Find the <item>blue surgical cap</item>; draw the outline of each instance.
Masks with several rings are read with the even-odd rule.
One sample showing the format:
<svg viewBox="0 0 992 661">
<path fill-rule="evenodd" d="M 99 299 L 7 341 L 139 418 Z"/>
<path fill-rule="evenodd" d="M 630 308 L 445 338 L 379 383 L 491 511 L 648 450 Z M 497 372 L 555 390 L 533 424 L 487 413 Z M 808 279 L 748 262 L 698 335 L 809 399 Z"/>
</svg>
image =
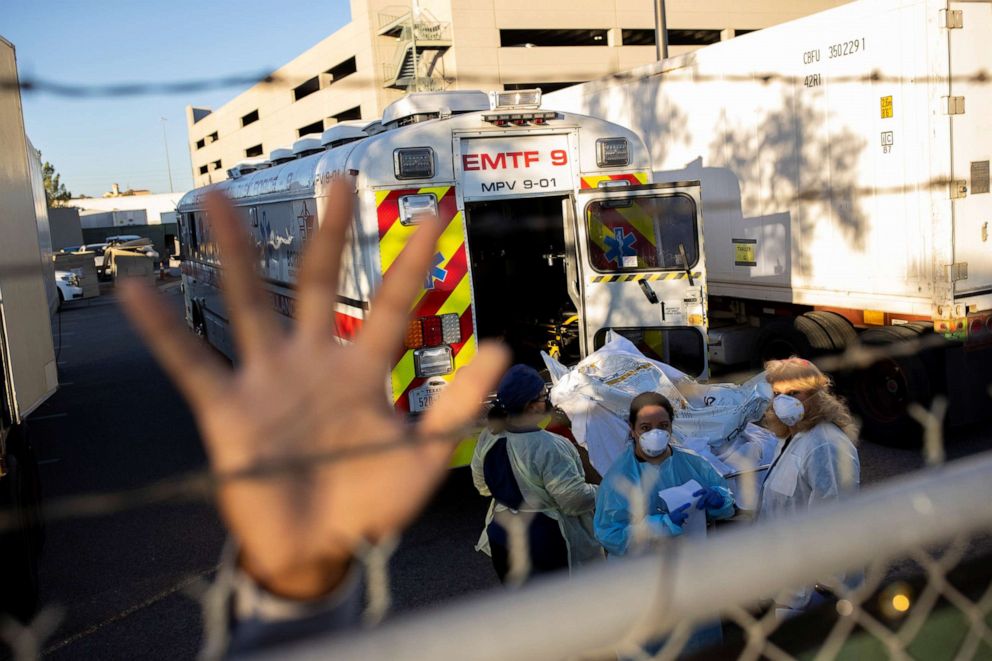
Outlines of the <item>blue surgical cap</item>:
<svg viewBox="0 0 992 661">
<path fill-rule="evenodd" d="M 516 364 L 509 369 L 500 381 L 497 392 L 498 402 L 509 413 L 521 413 L 527 404 L 537 399 L 545 389 L 545 381 L 534 368 L 523 364 Z"/>
</svg>

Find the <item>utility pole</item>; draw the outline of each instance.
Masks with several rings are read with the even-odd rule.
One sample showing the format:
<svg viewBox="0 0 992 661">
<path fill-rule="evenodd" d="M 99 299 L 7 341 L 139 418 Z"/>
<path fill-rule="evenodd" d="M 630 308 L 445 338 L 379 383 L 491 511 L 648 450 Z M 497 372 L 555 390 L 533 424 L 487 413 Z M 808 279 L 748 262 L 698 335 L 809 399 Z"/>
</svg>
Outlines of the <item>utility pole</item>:
<svg viewBox="0 0 992 661">
<path fill-rule="evenodd" d="M 171 165 L 168 148 L 166 129 L 166 117 L 161 117 L 163 136 L 167 166 L 169 183 L 170 189 L 170 193 L 174 193 L 174 189 L 171 171 Z"/>
<path fill-rule="evenodd" d="M 654 0 L 656 43 L 656 54 L 659 61 L 668 58 L 668 46 L 667 25 L 665 0 Z"/>
</svg>

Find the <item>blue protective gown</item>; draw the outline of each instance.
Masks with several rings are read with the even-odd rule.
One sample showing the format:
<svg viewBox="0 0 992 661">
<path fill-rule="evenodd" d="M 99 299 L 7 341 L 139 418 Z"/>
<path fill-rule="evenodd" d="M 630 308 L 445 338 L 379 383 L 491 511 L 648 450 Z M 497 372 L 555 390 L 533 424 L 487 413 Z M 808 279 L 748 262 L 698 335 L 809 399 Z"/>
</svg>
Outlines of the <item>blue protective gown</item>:
<svg viewBox="0 0 992 661">
<path fill-rule="evenodd" d="M 658 495 L 659 490 L 682 485 L 693 479 L 703 487 L 715 487 L 723 494 L 724 500 L 720 507 L 707 510 L 707 519 L 711 521 L 731 517 L 734 512 L 734 499 L 724 480 L 706 460 L 692 451 L 672 446 L 672 455 L 659 465 L 643 462 L 636 457 L 633 443 L 630 443 L 605 476 L 597 494 L 594 528 L 597 539 L 611 555 L 622 556 L 629 552 L 634 526 L 641 522 L 632 520 L 632 509 L 628 501 L 629 485 L 634 485 L 644 499 L 644 511 L 649 529 L 657 536 L 674 536 L 682 534 L 682 529 L 670 520 L 666 505 Z"/>
</svg>

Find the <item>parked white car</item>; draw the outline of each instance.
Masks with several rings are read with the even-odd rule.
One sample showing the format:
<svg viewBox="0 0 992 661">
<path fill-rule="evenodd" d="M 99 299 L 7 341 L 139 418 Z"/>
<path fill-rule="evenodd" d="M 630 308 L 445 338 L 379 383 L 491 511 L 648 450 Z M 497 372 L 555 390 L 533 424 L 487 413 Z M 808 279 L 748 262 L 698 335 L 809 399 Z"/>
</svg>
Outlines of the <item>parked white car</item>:
<svg viewBox="0 0 992 661">
<path fill-rule="evenodd" d="M 55 270 L 55 280 L 58 290 L 59 300 L 60 304 L 70 300 L 81 299 L 83 296 L 83 290 L 80 284 L 79 275 L 71 271 Z"/>
</svg>

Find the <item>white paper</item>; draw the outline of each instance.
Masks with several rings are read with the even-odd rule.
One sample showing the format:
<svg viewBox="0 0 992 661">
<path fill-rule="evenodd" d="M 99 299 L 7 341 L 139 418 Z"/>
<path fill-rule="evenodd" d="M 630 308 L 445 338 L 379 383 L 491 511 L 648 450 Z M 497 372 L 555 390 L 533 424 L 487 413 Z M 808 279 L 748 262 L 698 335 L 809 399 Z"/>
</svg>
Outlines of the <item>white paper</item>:
<svg viewBox="0 0 992 661">
<path fill-rule="evenodd" d="M 688 503 L 689 507 L 685 512 L 689 516 L 681 528 L 687 536 L 706 536 L 706 510 L 697 510 L 695 505 L 698 498 L 692 495 L 703 487 L 696 480 L 691 480 L 681 485 L 661 490 L 658 495 L 665 503 L 670 513 L 671 512 Z"/>
</svg>

